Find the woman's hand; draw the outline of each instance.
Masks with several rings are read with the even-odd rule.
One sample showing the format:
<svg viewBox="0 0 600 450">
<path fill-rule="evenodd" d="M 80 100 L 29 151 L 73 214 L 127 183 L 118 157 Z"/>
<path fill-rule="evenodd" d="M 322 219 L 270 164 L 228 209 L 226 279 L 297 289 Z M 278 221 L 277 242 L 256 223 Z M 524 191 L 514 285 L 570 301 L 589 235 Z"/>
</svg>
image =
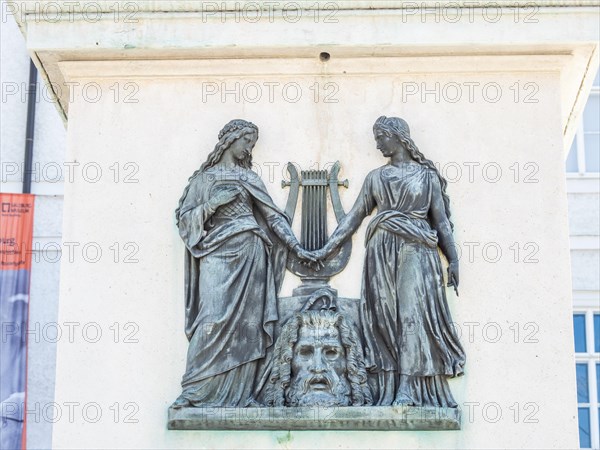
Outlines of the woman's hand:
<svg viewBox="0 0 600 450">
<path fill-rule="evenodd" d="M 459 274 L 459 265 L 458 261 L 453 261 L 449 263 L 448 269 L 448 280 L 447 287 L 454 287 L 455 291 L 458 297 Z"/>
<path fill-rule="evenodd" d="M 321 261 L 325 260 L 328 256 L 327 252 L 325 247 L 318 250 L 312 252 L 312 254 L 317 260 Z"/>
<path fill-rule="evenodd" d="M 241 191 L 239 187 L 233 186 L 227 186 L 217 192 L 209 201 L 211 207 L 214 211 L 219 207 L 227 204 L 231 202 L 239 195 Z"/>
<path fill-rule="evenodd" d="M 296 256 L 301 262 L 301 263 L 310 267 L 314 270 L 318 271 L 324 266 L 323 262 L 314 256 L 315 252 L 311 252 L 304 249 L 299 245 L 296 245 L 293 249 L 293 251 Z"/>
<path fill-rule="evenodd" d="M 312 252 L 313 256 L 319 260 L 319 261 L 323 261 L 338 253 L 340 249 L 340 246 L 336 247 L 331 245 L 331 242 L 328 242 L 324 247 L 318 250 Z"/>
</svg>

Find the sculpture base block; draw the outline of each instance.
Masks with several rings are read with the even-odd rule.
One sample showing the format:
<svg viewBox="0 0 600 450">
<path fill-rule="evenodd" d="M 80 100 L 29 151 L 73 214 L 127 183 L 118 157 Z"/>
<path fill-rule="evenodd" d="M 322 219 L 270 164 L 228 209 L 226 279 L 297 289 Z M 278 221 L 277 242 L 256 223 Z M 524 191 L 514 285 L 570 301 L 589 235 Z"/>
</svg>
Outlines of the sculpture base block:
<svg viewBox="0 0 600 450">
<path fill-rule="evenodd" d="M 442 408 L 403 406 L 395 407 L 316 407 L 273 407 L 263 408 L 209 407 L 183 408 L 179 409 L 169 408 L 168 417 L 168 429 L 173 430 L 383 430 L 461 430 L 461 414 L 459 408 Z"/>
</svg>

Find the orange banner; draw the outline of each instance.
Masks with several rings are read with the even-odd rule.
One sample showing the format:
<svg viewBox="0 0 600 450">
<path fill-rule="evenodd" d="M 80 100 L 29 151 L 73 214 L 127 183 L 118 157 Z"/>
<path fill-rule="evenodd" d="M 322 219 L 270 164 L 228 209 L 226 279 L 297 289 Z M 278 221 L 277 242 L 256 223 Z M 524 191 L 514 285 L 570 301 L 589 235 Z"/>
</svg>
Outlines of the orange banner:
<svg viewBox="0 0 600 450">
<path fill-rule="evenodd" d="M 27 351 L 26 332 L 28 325 L 28 313 L 31 269 L 34 210 L 34 196 L 30 194 L 0 194 L 0 317 L 2 349 L 0 356 L 0 449 L 26 449 L 26 417 L 25 413 L 26 395 Z"/>
<path fill-rule="evenodd" d="M 0 196 L 0 270 L 10 270 L 31 269 L 31 252 L 33 229 L 34 194 L 8 194 L 2 193 Z"/>
</svg>

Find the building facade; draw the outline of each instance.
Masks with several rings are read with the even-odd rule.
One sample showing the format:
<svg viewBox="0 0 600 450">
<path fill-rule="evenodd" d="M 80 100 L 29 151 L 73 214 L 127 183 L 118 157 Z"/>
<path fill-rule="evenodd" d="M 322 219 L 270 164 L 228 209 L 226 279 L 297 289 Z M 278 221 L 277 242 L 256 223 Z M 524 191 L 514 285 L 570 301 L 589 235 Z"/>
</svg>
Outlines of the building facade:
<svg viewBox="0 0 600 450">
<path fill-rule="evenodd" d="M 599 230 L 600 184 L 600 83 L 597 75 L 575 138 L 566 161 L 571 248 L 576 364 L 578 389 L 577 390 L 580 433 L 580 444 L 582 448 L 600 448 L 599 430 L 600 424 L 600 276 Z"/>
<path fill-rule="evenodd" d="M 31 288 L 28 339 L 28 373 L 27 440 L 29 448 L 51 448 L 52 435 L 55 364 L 57 340 L 66 338 L 60 334 L 67 331 L 57 321 L 60 264 L 68 262 L 70 255 L 61 239 L 63 192 L 64 185 L 69 182 L 70 170 L 79 170 L 65 160 L 66 135 L 65 127 L 56 109 L 55 100 L 46 86 L 39 82 L 35 126 L 32 193 L 36 194 L 33 266 Z M 600 448 L 600 263 L 600 124 L 600 84 L 597 76 L 578 131 L 566 161 L 571 243 L 575 369 L 577 374 L 580 434 L 580 445 L 584 448 Z M 29 58 L 23 37 L 12 17 L 3 17 L 1 28 L 1 59 L 2 95 L 1 113 L 2 173 L 0 192 L 21 192 L 24 174 L 23 166 L 28 97 Z"/>
</svg>

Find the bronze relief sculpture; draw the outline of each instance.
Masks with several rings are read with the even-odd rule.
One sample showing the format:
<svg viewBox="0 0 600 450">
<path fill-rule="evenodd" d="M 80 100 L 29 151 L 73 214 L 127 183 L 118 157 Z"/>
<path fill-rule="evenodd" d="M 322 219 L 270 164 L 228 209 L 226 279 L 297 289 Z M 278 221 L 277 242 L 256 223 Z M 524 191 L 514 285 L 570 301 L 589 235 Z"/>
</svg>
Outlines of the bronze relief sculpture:
<svg viewBox="0 0 600 450">
<path fill-rule="evenodd" d="M 300 260 L 311 262 L 317 261 L 303 250 L 294 235 L 286 217 L 273 203 L 262 181 L 251 169 L 251 153 L 258 138 L 258 128 L 250 122 L 234 119 L 221 130 L 218 143 L 201 168 L 193 174 L 180 200 L 176 215 L 180 235 L 186 246 L 185 274 L 186 304 L 186 335 L 190 341 L 187 359 L 187 367 L 182 382 L 183 392 L 172 406 L 181 407 L 210 405 L 227 406 L 245 406 L 251 401 L 255 378 L 259 377 L 259 361 L 265 357 L 267 348 L 274 344 L 274 324 L 277 320 L 277 291 L 283 276 L 284 266 L 280 263 L 288 251 L 293 251 Z"/>
<path fill-rule="evenodd" d="M 356 332 L 347 323 L 342 314 L 327 309 L 316 311 L 308 311 L 295 314 L 285 325 L 275 347 L 274 358 L 274 366 L 268 389 L 268 406 L 359 406 L 372 404 L 371 392 L 368 386 L 363 354 Z"/>
<path fill-rule="evenodd" d="M 367 367 L 376 375 L 376 404 L 451 407 L 457 406 L 448 387 L 446 378 L 462 375 L 466 356 L 453 328 L 445 293 L 441 262 L 437 251 L 438 245 L 449 262 L 449 284 L 458 288 L 458 257 L 456 252 L 450 219 L 449 199 L 445 192 L 446 182 L 431 161 L 427 160 L 411 139 L 408 125 L 403 119 L 380 117 L 373 127 L 378 149 L 391 160 L 388 164 L 372 171 L 367 177 L 355 205 L 332 235 L 325 247 L 316 253 L 318 259 L 329 255 L 355 232 L 365 218 L 376 208 L 377 212 L 368 227 L 365 240 L 367 249 L 363 272 L 361 303 L 361 323 Z"/>
<path fill-rule="evenodd" d="M 237 407 L 258 410 L 268 408 L 303 411 L 308 407 L 363 408 L 366 415 L 382 407 L 390 418 L 358 421 L 359 425 L 372 424 L 371 429 L 460 429 L 460 415 L 446 378 L 462 375 L 466 356 L 453 329 L 446 296 L 439 248 L 448 261 L 448 285 L 457 289 L 459 273 L 445 180 L 412 141 L 407 123 L 399 118 L 379 117 L 373 129 L 377 147 L 390 162 L 370 172 L 351 211 L 346 215 L 339 200 L 338 187 L 348 184 L 338 180 L 339 162 L 328 171 L 302 171 L 301 176 L 290 164 L 290 194 L 285 213 L 276 207 L 259 177 L 251 169 L 251 153 L 258 138 L 258 127 L 244 120 L 232 120 L 220 131 L 217 145 L 201 168 L 192 175 L 175 212 L 180 235 L 185 244 L 186 334 L 190 342 L 181 393 L 169 411 L 169 428 L 178 429 L 221 428 L 246 428 L 222 421 L 217 424 L 196 423 L 192 420 L 201 408 Z M 377 210 L 366 232 L 366 250 L 360 299 L 341 299 L 327 281 L 344 268 L 351 253 L 351 238 L 366 216 Z M 439 408 L 452 410 L 450 419 L 416 424 L 401 420 L 399 408 Z M 291 298 L 277 298 L 286 268 L 303 279 Z M 290 228 L 302 187 L 302 237 L 299 243 Z M 314 420 L 295 427 L 301 429 L 352 427 L 353 415 L 331 427 Z M 339 225 L 330 237 L 326 230 L 328 192 Z M 262 429 L 275 426 L 273 420 Z"/>
</svg>

